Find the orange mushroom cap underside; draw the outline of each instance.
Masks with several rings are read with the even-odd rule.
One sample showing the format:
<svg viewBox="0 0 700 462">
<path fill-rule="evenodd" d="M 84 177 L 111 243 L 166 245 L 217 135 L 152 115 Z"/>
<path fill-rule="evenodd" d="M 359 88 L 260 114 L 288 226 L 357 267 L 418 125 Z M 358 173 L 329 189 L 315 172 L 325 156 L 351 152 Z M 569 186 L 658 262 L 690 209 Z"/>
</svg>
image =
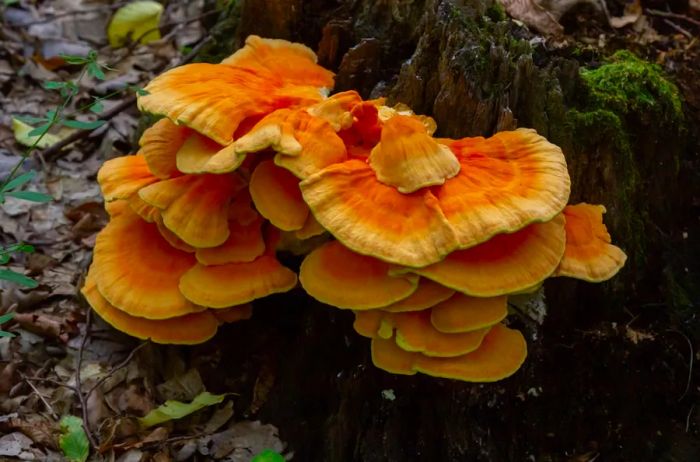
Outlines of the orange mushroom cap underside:
<svg viewBox="0 0 700 462">
<path fill-rule="evenodd" d="M 418 277 L 410 275 L 395 277 L 389 276 L 389 265 L 379 260 L 352 252 L 337 241 L 331 241 L 310 252 L 302 263 L 300 271 L 300 282 L 308 294 L 320 301 L 336 307 L 360 310 L 378 308 L 397 302 L 411 295 L 418 287 Z"/>
<path fill-rule="evenodd" d="M 483 243 L 465 250 L 458 250 L 449 254 L 444 260 L 423 268 L 409 270 L 463 293 L 480 297 L 490 297 L 523 291 L 535 286 L 553 274 L 564 254 L 565 244 L 564 217 L 560 214 L 548 222 L 533 224 L 511 234 L 500 234 Z"/>
<path fill-rule="evenodd" d="M 516 372 L 522 364 L 527 354 L 527 349 L 525 341 L 520 331 L 510 329 L 498 323 L 488 333 L 477 350 L 461 356 L 444 358 L 431 357 L 418 353 L 405 351 L 396 345 L 393 339 L 372 339 L 372 359 L 375 366 L 392 373 L 410 375 L 420 372 L 433 376 L 473 382 L 490 382 L 500 380 L 509 376 Z"/>
</svg>

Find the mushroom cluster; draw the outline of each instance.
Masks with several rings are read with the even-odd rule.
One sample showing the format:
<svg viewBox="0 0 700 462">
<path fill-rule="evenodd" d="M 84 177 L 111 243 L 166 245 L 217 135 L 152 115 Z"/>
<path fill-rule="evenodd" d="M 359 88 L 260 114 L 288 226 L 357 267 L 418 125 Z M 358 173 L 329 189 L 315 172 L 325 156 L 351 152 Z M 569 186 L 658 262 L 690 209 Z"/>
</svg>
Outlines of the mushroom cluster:
<svg viewBox="0 0 700 462">
<path fill-rule="evenodd" d="M 532 130 L 524 129 L 456 140 L 433 137 L 437 125 L 432 118 L 417 115 L 404 105 L 388 107 L 383 99 L 365 101 L 354 90 L 327 97 L 334 75 L 316 64 L 316 55 L 303 45 L 251 36 L 244 47 L 219 64 L 188 64 L 155 77 L 139 100 L 139 109 L 164 117 L 142 135 L 139 153 L 107 161 L 97 175 L 111 220 L 97 238 L 93 260 L 83 292 L 94 310 L 120 331 L 162 343 L 199 343 L 213 336 L 219 324 L 249 318 L 252 300 L 295 288 L 298 276 L 275 258 L 284 248 L 306 253 L 298 277 L 306 293 L 326 304 L 355 312 L 354 330 L 371 339 L 372 359 L 377 367 L 396 374 L 424 374 L 478 382 L 499 380 L 516 372 L 526 357 L 526 343 L 521 332 L 505 326 L 508 296 L 537 290 L 548 277 L 567 276 L 597 283 L 610 278 L 625 264 L 625 254 L 613 244 L 603 222 L 604 206 L 584 204 L 567 205 L 571 185 L 562 151 Z"/>
</svg>

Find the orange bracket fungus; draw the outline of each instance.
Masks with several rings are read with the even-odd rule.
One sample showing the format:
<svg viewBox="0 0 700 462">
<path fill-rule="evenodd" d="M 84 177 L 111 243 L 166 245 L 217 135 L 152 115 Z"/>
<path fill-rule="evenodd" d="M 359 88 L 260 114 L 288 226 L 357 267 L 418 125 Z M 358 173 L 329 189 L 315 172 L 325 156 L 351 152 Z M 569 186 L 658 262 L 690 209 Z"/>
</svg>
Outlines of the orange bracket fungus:
<svg viewBox="0 0 700 462">
<path fill-rule="evenodd" d="M 625 253 L 613 244 L 603 221 L 604 206 L 587 204 L 569 205 L 570 183 L 565 157 L 560 148 L 528 128 L 501 132 L 490 137 L 434 138 L 437 126 L 432 118 L 415 114 L 401 103 L 389 108 L 383 99 L 365 100 L 354 90 L 327 96 L 333 86 L 333 74 L 316 63 L 316 55 L 304 45 L 251 36 L 240 50 L 218 64 L 191 64 L 173 69 L 155 78 L 138 99 L 139 109 L 162 117 L 140 138 L 138 154 L 107 160 L 97 176 L 111 221 L 98 235 L 83 294 L 94 310 L 109 324 L 131 335 L 161 343 L 194 344 L 211 339 L 221 324 L 249 319 L 254 300 L 300 287 L 321 303 L 355 312 L 354 331 L 371 339 L 372 361 L 377 367 L 394 374 L 423 374 L 465 381 L 490 382 L 515 374 L 525 359 L 528 350 L 523 335 L 507 324 L 508 296 L 530 292 L 552 276 L 566 276 L 596 283 L 613 277 L 625 263 Z M 298 275 L 276 258 L 285 249 L 304 256 Z"/>
</svg>

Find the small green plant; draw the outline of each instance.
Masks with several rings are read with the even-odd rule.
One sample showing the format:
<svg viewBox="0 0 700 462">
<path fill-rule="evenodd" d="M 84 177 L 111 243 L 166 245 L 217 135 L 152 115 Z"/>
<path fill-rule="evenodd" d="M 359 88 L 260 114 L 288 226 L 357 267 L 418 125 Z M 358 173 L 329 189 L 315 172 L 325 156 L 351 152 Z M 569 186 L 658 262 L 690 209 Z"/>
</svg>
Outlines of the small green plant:
<svg viewBox="0 0 700 462">
<path fill-rule="evenodd" d="M 64 126 L 77 129 L 95 129 L 105 123 L 101 120 L 93 121 L 82 121 L 65 115 L 66 109 L 79 92 L 79 84 L 86 74 L 100 80 L 104 80 L 106 66 L 99 63 L 97 53 L 93 50 L 86 56 L 63 55 L 62 58 L 69 64 L 83 66 L 79 76 L 75 81 L 45 81 L 43 87 L 48 90 L 59 91 L 63 101 L 55 108 L 47 111 L 43 117 L 23 116 L 15 116 L 15 134 L 19 142 L 27 146 L 20 158 L 6 177 L 0 179 L 0 205 L 8 198 L 12 198 L 40 203 L 52 201 L 52 197 L 43 193 L 24 189 L 36 175 L 36 171 L 21 172 L 24 163 L 36 148 L 47 147 L 47 141 L 56 138 L 48 133 L 54 126 Z M 0 280 L 5 280 L 34 289 L 37 285 L 36 281 L 10 269 L 1 267 L 9 262 L 14 253 L 33 253 L 33 247 L 22 243 L 18 243 L 0 249 Z M 119 91 L 94 99 L 88 104 L 78 109 L 79 113 L 88 109 L 93 112 L 98 113 L 102 111 L 104 99 L 114 96 Z"/>
<path fill-rule="evenodd" d="M 0 315 L 0 326 L 8 322 L 14 318 L 15 314 L 14 312 L 10 312 L 2 315 Z M 0 338 L 4 337 L 8 337 L 11 338 L 16 336 L 15 334 L 4 330 L 0 328 Z"/>
<path fill-rule="evenodd" d="M 66 459 L 70 462 L 85 462 L 89 456 L 90 444 L 85 431 L 82 419 L 71 415 L 66 415 L 60 420 L 61 434 L 59 438 L 59 445 Z"/>
</svg>

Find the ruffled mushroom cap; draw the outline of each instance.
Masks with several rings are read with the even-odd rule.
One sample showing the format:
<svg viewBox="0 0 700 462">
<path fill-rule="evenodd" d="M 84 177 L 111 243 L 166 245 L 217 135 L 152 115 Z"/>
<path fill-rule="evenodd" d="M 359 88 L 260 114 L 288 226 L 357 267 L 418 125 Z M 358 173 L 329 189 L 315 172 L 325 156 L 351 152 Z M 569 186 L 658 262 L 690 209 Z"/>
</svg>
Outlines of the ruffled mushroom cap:
<svg viewBox="0 0 700 462">
<path fill-rule="evenodd" d="M 403 266 L 422 267 L 438 262 L 454 250 L 468 248 L 486 241 L 497 234 L 517 231 L 531 223 L 549 221 L 563 209 L 569 194 L 569 178 L 562 151 L 529 129 L 498 133 L 489 139 L 471 138 L 448 143 L 450 148 L 462 168 L 451 178 L 450 163 L 443 150 L 435 151 L 436 163 L 417 183 L 401 183 L 403 172 L 413 171 L 413 158 L 388 149 L 390 136 L 405 137 L 407 131 L 412 137 L 429 138 L 424 129 L 413 123 L 404 123 L 405 117 L 396 115 L 386 123 L 382 132 L 382 149 L 374 148 L 372 166 L 356 159 L 332 165 L 304 180 L 300 185 L 304 199 L 321 225 L 352 250 Z M 378 169 L 386 173 L 384 178 L 408 192 L 420 184 L 439 184 L 404 194 L 395 187 L 382 183 Z M 426 165 L 418 155 L 415 165 Z"/>
<path fill-rule="evenodd" d="M 234 174 L 216 175 L 209 174 L 205 175 L 187 175 L 158 182 L 140 190 L 139 195 L 147 203 L 160 209 L 164 225 L 189 245 L 199 248 L 215 247 L 224 243 L 229 236 L 228 215 L 228 207 L 233 196 L 245 185 L 242 179 Z"/>
<path fill-rule="evenodd" d="M 460 173 L 435 191 L 443 213 L 456 231 L 461 248 L 467 248 L 485 241 L 496 234 L 513 232 L 531 223 L 549 221 L 562 211 L 568 201 L 570 190 L 570 181 L 564 156 L 560 148 L 550 143 L 532 129 L 520 129 L 513 131 L 500 132 L 489 138 L 466 138 L 452 142 L 448 145 L 456 155 L 461 165 Z"/>
<path fill-rule="evenodd" d="M 311 86 L 320 89 L 329 89 L 333 87 L 333 73 L 316 64 L 317 60 L 316 54 L 309 48 L 302 44 L 289 42 L 285 40 L 262 38 L 255 35 L 251 35 L 246 38 L 245 46 L 221 62 L 221 64 L 238 67 L 262 73 L 278 76 L 287 85 Z"/>
<path fill-rule="evenodd" d="M 295 287 L 297 282 L 296 274 L 282 265 L 274 256 L 264 255 L 251 262 L 239 263 L 231 263 L 214 266 L 208 266 L 197 264 L 184 274 L 180 280 L 179 288 L 183 295 L 193 303 L 212 308 L 224 308 L 236 305 L 240 305 L 269 295 L 288 291 Z"/>
<path fill-rule="evenodd" d="M 371 338 L 379 338 L 390 339 L 395 334 L 394 340 L 399 347 L 406 351 L 417 352 L 430 356 L 441 357 L 450 357 L 464 355 L 477 349 L 480 345 L 490 326 L 479 329 L 456 333 L 444 333 L 437 330 L 431 325 L 431 309 L 421 311 L 398 313 L 392 313 L 381 310 L 356 311 L 353 327 L 359 334 Z"/>
<path fill-rule="evenodd" d="M 232 145 L 225 147 L 210 139 L 193 131 L 191 131 L 175 154 L 176 163 L 177 169 L 181 172 L 188 174 L 213 173 L 226 173 L 235 170 L 243 163 L 245 156 L 240 156 L 236 154 Z"/>
<path fill-rule="evenodd" d="M 392 313 L 392 322 L 395 327 L 395 342 L 401 349 L 412 352 L 418 352 L 427 356 L 440 357 L 451 357 L 460 356 L 476 350 L 481 344 L 490 327 L 459 333 L 444 333 L 437 330 L 431 325 L 431 310 L 425 310 L 417 312 Z"/>
<path fill-rule="evenodd" d="M 337 132 L 341 130 L 346 129 L 353 125 L 354 121 L 354 116 L 353 112 L 354 108 L 363 103 L 362 99 L 358 92 L 352 90 L 335 94 L 326 99 L 307 108 L 306 111 L 314 117 L 326 120 L 333 128 Z"/>
<path fill-rule="evenodd" d="M 294 107 L 310 105 L 323 99 L 321 88 L 333 86 L 332 73 L 315 64 L 315 55 L 302 45 L 250 36 L 246 42 L 246 46 L 219 64 L 198 63 L 181 66 L 168 71 L 155 78 L 146 87 L 147 94 L 138 97 L 139 108 L 144 111 L 164 115 L 179 124 L 186 125 L 223 146 L 228 146 L 233 140 L 235 132 L 245 119 L 264 115 L 283 107 Z"/>
<path fill-rule="evenodd" d="M 230 233 L 228 239 L 221 245 L 217 247 L 205 249 L 196 249 L 196 257 L 198 262 L 204 265 L 220 265 L 229 263 L 250 262 L 263 255 L 265 248 L 265 243 L 263 238 L 262 229 L 263 220 L 259 215 L 256 220 L 246 225 L 242 225 L 236 220 L 229 220 L 229 227 Z"/>
<path fill-rule="evenodd" d="M 309 213 L 303 227 L 295 231 L 295 235 L 297 239 L 304 240 L 309 239 L 313 237 L 322 235 L 326 231 L 315 218 L 313 214 Z"/>
<path fill-rule="evenodd" d="M 127 199 L 144 187 L 158 181 L 158 178 L 150 171 L 143 155 L 126 155 L 109 160 L 104 163 L 98 172 L 97 179 L 106 202 L 122 199 Z"/>
<path fill-rule="evenodd" d="M 302 197 L 299 188 L 299 180 L 290 172 L 275 165 L 273 161 L 267 160 L 258 164 L 250 178 L 249 191 L 256 208 L 261 215 L 267 219 L 276 227 L 285 231 L 293 231 L 301 229 L 307 221 L 309 214 L 309 209 Z"/>
<path fill-rule="evenodd" d="M 118 330 L 140 339 L 149 339 L 155 343 L 170 344 L 181 344 L 190 345 L 204 342 L 213 337 L 216 332 L 220 322 L 210 310 L 159 320 L 155 320 L 132 316 L 114 307 L 101 295 L 93 278 L 91 270 L 84 286 L 81 291 L 90 305 L 101 318 Z"/>
<path fill-rule="evenodd" d="M 98 234 L 94 250 L 94 258 L 90 273 L 100 292 L 111 305 L 133 316 L 151 319 L 164 319 L 204 310 L 185 299 L 178 289 L 179 278 L 184 274 L 196 263 L 194 255 L 175 249 L 162 237 L 155 224 L 147 223 L 127 208 L 121 213 L 113 217 L 106 227 Z"/>
<path fill-rule="evenodd" d="M 165 118 L 158 121 L 149 128 L 145 130 L 139 141 L 140 148 L 139 153 L 144 156 L 149 168 L 154 175 L 160 179 L 167 179 L 179 175 L 176 162 L 176 154 L 187 138 L 193 131 L 183 126 L 179 126 L 175 124 L 168 119 Z"/>
<path fill-rule="evenodd" d="M 234 196 L 229 206 L 228 214 L 229 220 L 236 220 L 240 225 L 246 226 L 258 220 L 260 215 L 253 207 L 252 199 L 248 188 L 244 188 Z"/>
<path fill-rule="evenodd" d="M 270 148 L 277 152 L 274 160 L 276 164 L 290 171 L 297 177 L 303 179 L 331 164 L 345 161 L 347 157 L 345 145 L 329 122 L 321 118 L 313 116 L 303 109 L 280 109 L 263 118 L 248 133 L 237 140 L 233 146 L 236 155 L 240 156 Z"/>
<path fill-rule="evenodd" d="M 196 252 L 196 248 L 188 244 L 177 236 L 176 234 L 167 228 L 163 222 L 162 216 L 160 216 L 160 211 L 156 218 L 154 222 L 158 230 L 163 238 L 174 248 L 185 252 L 192 253 Z"/>
<path fill-rule="evenodd" d="M 548 222 L 533 224 L 511 234 L 498 234 L 488 241 L 468 249 L 452 252 L 444 260 L 429 266 L 411 271 L 463 293 L 479 297 L 490 297 L 523 291 L 539 284 L 554 273 L 564 253 L 565 243 L 564 217 L 560 214 Z"/>
<path fill-rule="evenodd" d="M 527 348 L 524 338 L 519 331 L 510 329 L 498 323 L 490 330 L 477 350 L 461 356 L 445 358 L 438 358 L 405 351 L 396 345 L 392 339 L 372 339 L 372 359 L 375 366 L 392 373 L 410 375 L 420 372 L 433 376 L 472 382 L 491 382 L 503 379 L 515 373 L 523 363 L 527 354 Z"/>
<path fill-rule="evenodd" d="M 395 313 L 425 310 L 446 300 L 454 295 L 455 291 L 449 288 L 428 279 L 422 278 L 419 281 L 418 287 L 409 297 L 387 306 L 381 308 L 381 310 Z"/>
<path fill-rule="evenodd" d="M 382 183 L 396 187 L 400 193 L 410 193 L 429 186 L 442 185 L 448 179 L 458 174 L 460 170 L 460 164 L 455 156 L 449 148 L 437 143 L 431 136 L 426 133 L 424 125 L 418 121 L 408 116 L 395 116 L 386 122 L 381 133 L 381 139 L 379 143 L 372 151 L 369 158 L 369 162 L 376 175 L 377 179 Z"/>
<path fill-rule="evenodd" d="M 139 215 L 143 220 L 150 223 L 154 223 L 160 219 L 160 210 L 156 208 L 142 200 L 138 194 L 134 194 L 127 200 L 128 204 L 132 211 Z"/>
<path fill-rule="evenodd" d="M 436 330 L 446 333 L 459 333 L 472 331 L 495 325 L 507 317 L 507 296 L 483 298 L 472 297 L 462 294 L 456 294 L 452 297 L 432 307 L 431 311 L 430 320 Z"/>
<path fill-rule="evenodd" d="M 377 259 L 353 252 L 335 240 L 325 244 L 311 252 L 303 261 L 300 270 L 300 282 L 307 293 L 321 302 L 340 308 L 359 310 L 378 308 L 389 305 L 410 296 L 417 289 L 418 281 L 416 276 L 389 277 L 389 265 Z"/>
<path fill-rule="evenodd" d="M 566 246 L 562 260 L 556 271 L 555 276 L 567 276 L 591 282 L 599 282 L 607 280 L 614 276 L 624 265 L 627 257 L 621 249 L 611 243 L 611 238 L 603 221 L 603 214 L 607 211 L 603 205 L 580 204 L 567 206 L 563 213 L 566 220 Z"/>
<path fill-rule="evenodd" d="M 379 122 L 384 123 L 392 118 L 398 116 L 408 116 L 423 124 L 427 133 L 431 135 L 437 130 L 437 125 L 434 119 L 428 116 L 422 115 L 416 115 L 410 107 L 402 103 L 398 103 L 392 107 L 386 106 L 384 101 L 380 99 L 373 102 L 377 105 Z"/>
</svg>

